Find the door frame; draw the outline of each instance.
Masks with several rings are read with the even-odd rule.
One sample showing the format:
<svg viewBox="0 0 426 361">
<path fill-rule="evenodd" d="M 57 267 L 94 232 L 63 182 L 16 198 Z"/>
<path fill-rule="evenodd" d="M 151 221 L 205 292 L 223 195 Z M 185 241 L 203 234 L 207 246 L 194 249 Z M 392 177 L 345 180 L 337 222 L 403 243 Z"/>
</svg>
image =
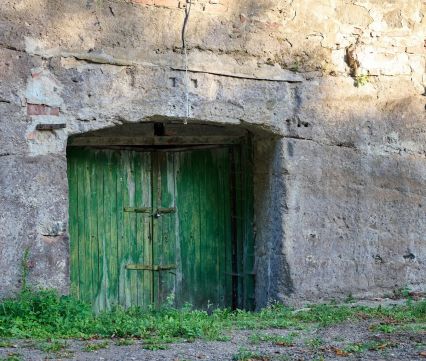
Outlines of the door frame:
<svg viewBox="0 0 426 361">
<path fill-rule="evenodd" d="M 87 137 L 83 136 L 70 139 L 69 147 L 111 149 L 130 149 L 144 152 L 149 151 L 182 151 L 191 149 L 217 147 L 226 147 L 230 150 L 231 160 L 231 169 L 229 182 L 231 186 L 231 203 L 232 247 L 232 308 L 251 310 L 255 309 L 254 235 L 253 204 L 253 161 L 251 136 L 247 133 L 243 136 L 175 136 L 137 137 L 130 141 L 120 137 Z"/>
</svg>

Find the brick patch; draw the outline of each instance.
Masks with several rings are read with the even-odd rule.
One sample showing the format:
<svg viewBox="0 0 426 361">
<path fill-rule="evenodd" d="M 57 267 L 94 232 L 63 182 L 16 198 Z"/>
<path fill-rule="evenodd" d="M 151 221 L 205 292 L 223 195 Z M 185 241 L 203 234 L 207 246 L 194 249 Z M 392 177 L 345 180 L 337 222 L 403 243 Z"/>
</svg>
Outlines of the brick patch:
<svg viewBox="0 0 426 361">
<path fill-rule="evenodd" d="M 179 6 L 179 0 L 154 0 L 154 5 L 157 6 L 172 8 L 178 8 Z"/>
<path fill-rule="evenodd" d="M 59 116 L 59 107 L 51 107 L 47 105 L 41 104 L 27 104 L 27 114 L 31 116 L 44 115 Z"/>
</svg>

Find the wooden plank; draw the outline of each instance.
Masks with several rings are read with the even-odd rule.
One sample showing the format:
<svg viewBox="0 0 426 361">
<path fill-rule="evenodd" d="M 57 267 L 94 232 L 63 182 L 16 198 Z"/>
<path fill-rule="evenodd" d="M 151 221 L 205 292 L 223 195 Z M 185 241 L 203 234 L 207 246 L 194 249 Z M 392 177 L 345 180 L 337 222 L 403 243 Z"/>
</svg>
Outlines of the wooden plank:
<svg viewBox="0 0 426 361">
<path fill-rule="evenodd" d="M 117 210 L 116 214 L 117 230 L 117 280 L 118 304 L 125 307 L 126 306 L 125 291 L 126 270 L 125 267 L 126 262 L 125 259 L 125 244 L 124 221 L 124 209 L 125 207 L 123 190 L 125 186 L 123 174 L 123 151 L 117 151 L 117 190 L 116 188 L 117 196 Z"/>
<path fill-rule="evenodd" d="M 117 277 L 118 273 L 117 266 L 117 225 L 116 221 L 117 203 L 117 184 L 116 153 L 111 151 L 104 151 L 106 162 L 103 167 L 104 173 L 104 185 L 105 189 L 104 196 L 104 211 L 105 233 L 105 244 L 104 253 L 107 273 L 104 278 L 105 282 L 106 300 L 106 308 L 110 309 L 118 303 L 118 282 Z"/>
<path fill-rule="evenodd" d="M 164 161 L 164 153 L 153 152 L 151 153 L 152 161 L 152 198 L 153 214 L 155 209 L 162 206 L 162 188 L 161 186 L 162 168 Z M 162 230 L 162 221 L 161 217 L 152 217 L 152 260 L 153 264 L 162 264 L 162 256 L 164 251 L 163 247 Z M 158 273 L 152 274 L 153 279 L 152 282 L 152 303 L 157 307 L 161 305 L 162 290 L 161 285 L 161 274 Z"/>
<path fill-rule="evenodd" d="M 96 177 L 95 182 L 97 191 L 96 208 L 96 215 L 98 224 L 97 231 L 98 255 L 98 286 L 97 284 L 98 292 L 94 303 L 94 307 L 96 311 L 104 310 L 106 307 L 107 298 L 105 277 L 107 276 L 105 254 L 105 228 L 104 205 L 104 196 L 105 192 L 104 187 L 104 177 L 105 155 L 103 151 L 95 151 L 95 163 L 94 165 Z"/>
<path fill-rule="evenodd" d="M 241 171 L 242 167 L 241 156 L 241 146 L 237 146 L 232 149 L 233 155 L 233 174 L 235 205 L 235 212 L 233 222 L 235 229 L 236 227 L 235 254 L 235 265 L 233 269 L 234 274 L 233 279 L 235 283 L 237 297 L 235 306 L 238 308 L 243 308 L 244 302 L 244 285 L 245 277 L 238 276 L 245 273 L 243 259 L 244 261 L 244 247 L 245 243 L 244 222 L 241 217 L 243 214 L 243 204 L 244 202 L 242 194 L 243 177 Z"/>
<path fill-rule="evenodd" d="M 178 306 L 182 306 L 186 302 L 193 303 L 191 291 L 194 284 L 194 275 L 195 271 L 194 252 L 193 217 L 191 208 L 194 203 L 193 188 L 191 179 L 192 169 L 192 152 L 183 152 L 176 155 L 178 160 L 179 167 L 176 171 L 176 203 L 179 217 L 178 224 L 178 232 L 181 264 L 178 272 L 180 279 L 180 287 L 176 302 Z"/>
<path fill-rule="evenodd" d="M 176 260 L 175 250 L 176 246 L 175 232 L 174 228 L 176 224 L 175 219 L 176 215 L 175 198 L 175 184 L 174 171 L 175 153 L 159 153 L 158 158 L 159 184 L 158 184 L 160 196 L 155 207 L 160 214 L 159 218 L 154 217 L 153 221 L 158 227 L 156 247 L 154 249 L 154 264 L 164 265 L 171 264 L 175 264 Z M 158 273 L 158 283 L 159 287 L 157 301 L 158 305 L 166 302 L 169 297 L 175 298 L 174 290 L 175 292 L 176 271 L 166 270 Z"/>
<path fill-rule="evenodd" d="M 138 224 L 143 227 L 140 238 L 138 239 L 139 259 L 141 263 L 152 265 L 153 261 L 152 250 L 152 216 L 153 212 L 152 189 L 152 155 L 148 151 L 143 153 L 135 153 L 135 156 L 140 157 L 140 185 L 141 189 L 140 194 L 141 198 L 140 207 L 144 207 L 150 209 L 149 214 L 140 215 Z M 140 294 L 139 305 L 146 307 L 151 304 L 153 296 L 153 276 L 151 271 L 144 271 L 139 274 L 139 286 L 141 291 Z"/>
<path fill-rule="evenodd" d="M 224 271 L 225 285 L 225 302 L 228 307 L 232 307 L 232 275 L 231 277 L 232 269 L 232 244 L 231 221 L 231 198 L 230 177 L 231 166 L 230 161 L 229 152 L 227 157 L 223 164 L 223 171 L 221 179 L 222 184 L 223 202 L 223 229 L 224 235 L 225 263 L 223 271 Z"/>
<path fill-rule="evenodd" d="M 87 262 L 86 255 L 89 251 L 89 246 L 90 244 L 87 239 L 86 226 L 87 212 L 86 205 L 86 192 L 85 181 L 86 179 L 85 175 L 86 161 L 84 152 L 79 152 L 78 174 L 78 213 L 79 225 L 78 229 L 79 237 L 79 273 L 80 293 L 79 295 L 80 299 L 86 302 L 92 302 L 91 298 L 89 298 L 91 285 L 90 268 L 90 264 Z"/>
<path fill-rule="evenodd" d="M 216 254 L 217 259 L 216 264 L 216 273 L 218 276 L 217 280 L 218 298 L 220 302 L 220 307 L 229 307 L 232 305 L 230 295 L 226 288 L 226 281 L 231 278 L 227 273 L 229 265 L 229 262 L 226 257 L 226 247 L 231 241 L 231 232 L 229 216 L 230 198 L 229 177 L 229 156 L 227 148 L 217 149 L 216 160 L 215 158 L 217 172 L 215 177 L 218 196 L 216 200 L 216 205 L 217 211 L 216 216 L 218 221 L 216 221 L 217 227 L 215 231 L 218 237 L 217 241 Z M 225 219 L 226 214 L 228 214 L 227 218 Z"/>
<path fill-rule="evenodd" d="M 78 199 L 78 161 L 77 150 L 70 149 L 67 153 L 68 161 L 68 170 L 69 198 L 69 221 L 70 243 L 70 271 L 71 293 L 78 297 L 80 293 L 79 280 L 79 263 L 78 259 L 79 253 L 79 236 Z"/>
<path fill-rule="evenodd" d="M 125 271 L 125 264 L 132 262 L 137 262 L 136 233 L 136 213 L 130 212 L 123 213 L 123 245 L 120 251 L 121 254 L 120 259 L 121 264 L 120 268 L 124 275 L 121 279 L 119 287 L 121 294 L 122 303 L 125 307 L 129 307 L 132 305 L 138 305 L 137 301 L 138 285 L 137 281 L 138 275 L 132 272 Z M 123 203 L 123 207 L 136 207 L 135 198 L 134 160 L 132 151 L 122 151 L 121 164 L 121 170 L 123 181 L 122 195 Z"/>
<path fill-rule="evenodd" d="M 90 252 L 89 259 L 90 257 L 90 264 L 92 277 L 91 278 L 91 302 L 95 308 L 95 301 L 99 293 L 99 249 L 97 233 L 98 224 L 97 223 L 97 203 L 98 191 L 96 185 L 97 173 L 94 165 L 96 162 L 96 152 L 92 150 L 87 153 L 87 160 L 86 179 L 88 187 L 86 195 L 88 199 L 87 208 L 88 206 L 87 219 L 89 232 Z"/>
</svg>

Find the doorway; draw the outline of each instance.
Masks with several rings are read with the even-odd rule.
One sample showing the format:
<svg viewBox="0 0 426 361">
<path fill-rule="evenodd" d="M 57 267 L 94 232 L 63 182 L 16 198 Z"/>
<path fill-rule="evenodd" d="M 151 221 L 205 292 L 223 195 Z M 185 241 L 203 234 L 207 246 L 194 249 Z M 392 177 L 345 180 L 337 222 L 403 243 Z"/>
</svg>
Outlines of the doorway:
<svg viewBox="0 0 426 361">
<path fill-rule="evenodd" d="M 254 309 L 254 263 L 250 147 L 248 138 L 229 144 L 187 144 L 161 145 L 157 137 L 155 146 L 72 146 L 68 148 L 68 169 L 70 200 L 70 264 L 71 284 L 79 298 L 92 304 L 96 311 L 109 309 L 115 305 L 145 307 L 149 305 L 159 306 L 165 303 L 180 307 L 187 303 L 198 309 L 219 308 Z"/>
</svg>

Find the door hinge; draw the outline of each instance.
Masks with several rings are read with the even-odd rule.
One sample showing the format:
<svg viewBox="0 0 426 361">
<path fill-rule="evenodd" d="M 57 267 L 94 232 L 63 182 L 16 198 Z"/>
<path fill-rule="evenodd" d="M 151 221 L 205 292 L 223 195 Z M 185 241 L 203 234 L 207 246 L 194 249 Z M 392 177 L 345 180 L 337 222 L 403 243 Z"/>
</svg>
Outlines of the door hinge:
<svg viewBox="0 0 426 361">
<path fill-rule="evenodd" d="M 144 213 L 149 214 L 157 218 L 161 217 L 162 214 L 168 214 L 177 212 L 175 207 L 169 208 L 160 208 L 156 209 L 154 213 L 150 213 L 153 211 L 150 207 L 144 207 L 140 208 L 134 207 L 124 207 L 124 212 Z"/>
<path fill-rule="evenodd" d="M 128 270 L 140 270 L 159 271 L 163 271 L 175 269 L 177 268 L 176 264 L 157 265 L 137 264 L 128 264 L 124 267 Z"/>
</svg>

